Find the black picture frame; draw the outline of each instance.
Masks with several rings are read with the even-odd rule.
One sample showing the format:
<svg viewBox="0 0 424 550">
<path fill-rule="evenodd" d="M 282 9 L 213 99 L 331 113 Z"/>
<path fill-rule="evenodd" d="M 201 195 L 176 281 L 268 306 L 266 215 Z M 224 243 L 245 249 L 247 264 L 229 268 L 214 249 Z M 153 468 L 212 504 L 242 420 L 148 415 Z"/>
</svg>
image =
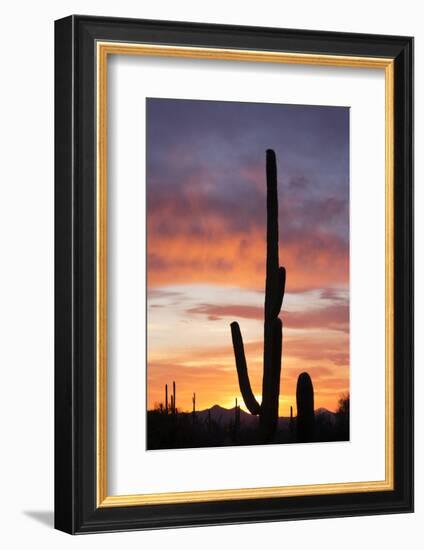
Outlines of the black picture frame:
<svg viewBox="0 0 424 550">
<path fill-rule="evenodd" d="M 413 511 L 413 39 L 409 37 L 234 26 L 82 16 L 73 15 L 55 22 L 55 527 L 71 534 L 143 529 L 395 513 Z M 340 56 L 380 57 L 394 59 L 394 427 L 394 490 L 386 491 L 251 499 L 138 506 L 97 507 L 96 454 L 96 161 L 95 45 L 98 40 L 307 53 Z"/>
</svg>

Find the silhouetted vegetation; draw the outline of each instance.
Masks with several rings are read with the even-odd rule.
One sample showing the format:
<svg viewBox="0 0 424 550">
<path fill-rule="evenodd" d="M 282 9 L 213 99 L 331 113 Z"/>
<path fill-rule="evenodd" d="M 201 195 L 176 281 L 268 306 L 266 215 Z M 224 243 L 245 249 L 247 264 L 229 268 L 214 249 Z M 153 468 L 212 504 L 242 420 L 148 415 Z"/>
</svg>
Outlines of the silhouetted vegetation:
<svg viewBox="0 0 424 550">
<path fill-rule="evenodd" d="M 350 394 L 348 393 L 340 397 L 338 404 L 338 409 L 336 414 L 337 418 L 337 428 L 340 440 L 350 440 Z"/>
<path fill-rule="evenodd" d="M 195 410 L 186 412 L 166 413 L 166 407 L 161 403 L 147 413 L 147 446 L 148 450 L 161 449 L 254 445 L 264 443 L 258 416 L 253 416 L 241 409 L 236 399 L 235 407 L 231 409 L 226 409 L 216 405 L 208 409 L 200 411 Z M 307 438 L 300 427 L 300 439 L 298 430 L 299 418 L 293 415 L 293 407 L 290 407 L 290 417 L 279 417 L 273 439 L 267 443 L 280 444 L 319 442 L 344 441 L 349 439 L 349 397 L 341 396 L 338 409 L 336 413 L 323 409 L 314 410 L 313 433 L 308 432 Z"/>
<path fill-rule="evenodd" d="M 259 415 L 262 438 L 263 442 L 269 442 L 273 440 L 278 421 L 278 407 L 280 388 L 281 356 L 282 346 L 282 323 L 279 317 L 285 291 L 286 273 L 285 267 L 279 266 L 279 257 L 278 242 L 279 238 L 278 217 L 277 170 L 275 152 L 267 149 L 266 156 L 267 205 L 266 263 L 265 301 L 264 310 L 264 362 L 262 388 L 262 403 L 258 403 L 251 388 L 240 327 L 237 322 L 230 323 L 236 364 L 240 389 L 245 404 L 252 415 Z"/>
<path fill-rule="evenodd" d="M 296 391 L 297 413 L 297 442 L 310 442 L 315 440 L 315 422 L 314 399 L 314 393 L 312 381 L 308 373 L 304 372 L 298 376 Z"/>
</svg>

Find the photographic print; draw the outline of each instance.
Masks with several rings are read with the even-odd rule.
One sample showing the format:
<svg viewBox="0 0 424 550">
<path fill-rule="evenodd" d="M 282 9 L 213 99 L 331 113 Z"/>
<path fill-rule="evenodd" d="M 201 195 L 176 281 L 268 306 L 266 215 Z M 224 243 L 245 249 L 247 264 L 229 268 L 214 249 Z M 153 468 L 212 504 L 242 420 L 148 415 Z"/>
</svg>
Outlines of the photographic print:
<svg viewBox="0 0 424 550">
<path fill-rule="evenodd" d="M 55 22 L 55 528 L 72 534 L 413 512 L 413 37 L 72 15 Z M 258 455 L 266 468 L 239 467 Z"/>
<path fill-rule="evenodd" d="M 147 289 L 147 450 L 271 444 L 294 444 L 349 440 L 349 107 L 298 105 L 150 98 L 146 99 Z"/>
</svg>

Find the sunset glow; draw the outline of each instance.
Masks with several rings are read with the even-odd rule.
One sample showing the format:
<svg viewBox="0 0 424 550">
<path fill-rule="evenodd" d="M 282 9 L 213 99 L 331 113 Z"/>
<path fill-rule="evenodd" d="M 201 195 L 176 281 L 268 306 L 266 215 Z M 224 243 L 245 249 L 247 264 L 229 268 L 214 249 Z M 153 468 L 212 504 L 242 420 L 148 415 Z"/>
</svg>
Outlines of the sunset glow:
<svg viewBox="0 0 424 550">
<path fill-rule="evenodd" d="M 192 394 L 196 392 L 197 410 L 217 404 L 231 409 L 236 397 L 243 408 L 231 342 L 230 323 L 237 319 L 242 330 L 251 384 L 259 402 L 261 398 L 263 363 L 263 313 L 265 270 L 265 225 L 266 217 L 265 150 L 271 147 L 276 151 L 278 163 L 280 243 L 280 261 L 287 269 L 286 293 L 280 317 L 283 322 L 283 350 L 279 415 L 288 416 L 292 405 L 296 412 L 295 388 L 298 375 L 306 369 L 313 380 L 316 407 L 336 410 L 339 397 L 349 389 L 349 113 L 347 108 L 156 99 L 147 99 L 147 158 L 148 408 L 164 402 L 164 385 L 177 383 L 177 408 L 190 411 Z"/>
</svg>

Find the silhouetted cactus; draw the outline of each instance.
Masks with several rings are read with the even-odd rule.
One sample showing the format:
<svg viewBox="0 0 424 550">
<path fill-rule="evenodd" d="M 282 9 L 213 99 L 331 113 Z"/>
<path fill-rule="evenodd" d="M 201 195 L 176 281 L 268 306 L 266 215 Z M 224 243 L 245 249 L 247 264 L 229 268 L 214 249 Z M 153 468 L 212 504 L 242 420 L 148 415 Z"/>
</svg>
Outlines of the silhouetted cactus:
<svg viewBox="0 0 424 550">
<path fill-rule="evenodd" d="M 231 421 L 229 430 L 231 437 L 232 441 L 234 444 L 238 443 L 240 426 L 240 407 L 238 404 L 237 398 L 236 396 L 236 401 L 234 409 L 234 421 Z"/>
<path fill-rule="evenodd" d="M 238 406 L 238 401 L 236 397 L 235 400 L 235 424 L 236 432 L 239 428 L 240 424 L 240 406 Z"/>
<path fill-rule="evenodd" d="M 294 438 L 294 423 L 293 412 L 293 408 L 294 407 L 290 406 L 290 417 L 289 426 L 290 440 L 292 441 Z"/>
<path fill-rule="evenodd" d="M 173 382 L 173 414 L 176 414 L 176 408 L 177 410 L 176 403 L 176 384 L 174 380 Z"/>
<path fill-rule="evenodd" d="M 195 422 L 196 406 L 196 395 L 197 394 L 193 393 L 192 400 L 193 409 L 192 410 L 192 415 L 193 423 Z"/>
<path fill-rule="evenodd" d="M 245 405 L 251 414 L 260 416 L 260 424 L 263 441 L 272 441 L 278 422 L 278 414 L 280 383 L 282 340 L 282 323 L 278 316 L 280 312 L 284 296 L 286 276 L 285 268 L 279 266 L 278 236 L 278 202 L 276 156 L 273 150 L 266 150 L 267 201 L 267 242 L 265 295 L 264 314 L 264 342 L 262 396 L 262 403 L 258 403 L 252 391 L 248 373 L 242 337 L 238 322 L 231 323 L 231 331 L 239 384 Z"/>
<path fill-rule="evenodd" d="M 170 411 L 171 414 L 175 415 L 177 411 L 176 406 L 176 384 L 174 380 L 173 385 L 173 392 L 170 396 L 170 403 L 169 410 L 168 408 L 168 384 L 165 384 L 165 413 L 168 414 L 168 410 Z"/>
<path fill-rule="evenodd" d="M 315 432 L 314 396 L 313 384 L 308 373 L 304 372 L 298 376 L 296 391 L 297 413 L 297 442 L 309 442 L 314 440 Z"/>
</svg>

